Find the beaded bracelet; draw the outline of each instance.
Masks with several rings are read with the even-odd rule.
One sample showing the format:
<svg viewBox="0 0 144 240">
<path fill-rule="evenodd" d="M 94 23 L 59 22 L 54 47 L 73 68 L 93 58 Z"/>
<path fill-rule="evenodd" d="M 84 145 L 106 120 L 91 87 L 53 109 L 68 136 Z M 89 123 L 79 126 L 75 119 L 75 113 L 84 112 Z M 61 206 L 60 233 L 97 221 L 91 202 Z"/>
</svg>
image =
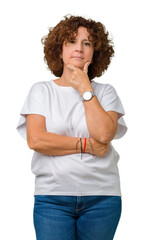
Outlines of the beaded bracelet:
<svg viewBox="0 0 144 240">
<path fill-rule="evenodd" d="M 79 141 L 78 139 L 76 146 L 76 151 L 77 149 L 78 144 L 80 141 L 81 145 L 81 160 L 82 158 L 82 153 L 85 152 L 86 143 L 86 139 L 85 137 L 84 148 L 83 150 L 82 145 L 82 139 L 81 137 Z M 93 157 L 96 155 L 93 155 L 92 144 L 91 143 L 90 138 L 88 138 L 89 144 L 90 144 L 91 152 L 91 153 L 93 156 Z"/>
<path fill-rule="evenodd" d="M 82 158 L 82 151 L 83 153 L 82 144 L 82 138 L 80 138 L 81 146 L 81 160 Z"/>
<path fill-rule="evenodd" d="M 88 138 L 91 150 L 91 154 L 93 154 L 92 145 L 90 139 Z"/>
<path fill-rule="evenodd" d="M 84 145 L 83 154 L 85 152 L 86 144 L 86 138 L 84 138 Z"/>
</svg>

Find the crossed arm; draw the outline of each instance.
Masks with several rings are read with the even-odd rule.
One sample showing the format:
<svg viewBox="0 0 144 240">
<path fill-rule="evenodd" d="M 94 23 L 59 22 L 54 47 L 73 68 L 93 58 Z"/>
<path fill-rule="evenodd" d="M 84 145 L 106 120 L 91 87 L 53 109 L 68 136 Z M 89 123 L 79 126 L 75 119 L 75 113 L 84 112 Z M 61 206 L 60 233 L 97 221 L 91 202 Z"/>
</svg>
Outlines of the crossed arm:
<svg viewBox="0 0 144 240">
<path fill-rule="evenodd" d="M 80 147 L 80 143 L 78 146 L 78 150 L 76 150 L 76 144 L 79 138 L 73 137 L 63 136 L 52 133 L 46 131 L 45 117 L 38 115 L 32 114 L 28 114 L 26 118 L 27 118 L 27 138 L 28 146 L 32 149 L 41 153 L 49 155 L 63 155 L 77 153 L 81 153 Z M 110 111 L 106 112 L 100 104 L 96 96 L 94 96 L 90 101 L 84 101 L 85 114 L 86 118 L 87 125 L 91 138 L 92 146 L 94 155 L 103 155 L 107 151 L 109 143 L 113 139 L 116 134 L 118 126 L 118 113 L 114 111 Z M 83 71 L 73 66 L 68 68 L 72 69 L 70 81 L 70 85 L 79 91 L 81 95 L 86 91 L 94 91 L 87 75 L 88 69 L 88 63 L 86 63 L 84 67 Z M 91 154 L 91 150 L 88 143 L 86 143 L 86 152 Z"/>
<path fill-rule="evenodd" d="M 46 129 L 45 117 L 35 114 L 29 114 L 26 116 L 27 128 L 27 142 L 29 147 L 34 150 L 40 153 L 48 155 L 65 155 L 77 153 L 80 153 L 81 151 L 80 143 L 78 143 L 77 147 L 77 151 L 76 148 L 77 141 L 80 139 L 77 137 L 72 137 L 64 136 L 53 133 L 47 132 Z M 95 139 L 93 138 L 91 133 L 91 137 L 90 140 L 92 144 L 93 154 L 99 156 L 104 156 L 108 149 L 110 141 L 104 142 Z M 87 138 L 85 153 L 91 153 L 91 149 L 89 143 Z M 108 113 L 115 117 L 115 114 L 113 115 L 114 112 L 110 112 Z M 82 144 L 84 147 L 84 138 L 82 138 Z M 88 122 L 89 126 L 92 123 Z"/>
</svg>

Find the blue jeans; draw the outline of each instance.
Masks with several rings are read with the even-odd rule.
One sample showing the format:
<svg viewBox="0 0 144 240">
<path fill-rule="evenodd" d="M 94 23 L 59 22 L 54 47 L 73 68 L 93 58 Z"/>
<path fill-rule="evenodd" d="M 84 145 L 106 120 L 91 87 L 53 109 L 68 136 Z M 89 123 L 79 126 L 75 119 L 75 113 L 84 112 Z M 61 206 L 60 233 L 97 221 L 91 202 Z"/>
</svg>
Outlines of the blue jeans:
<svg viewBox="0 0 144 240">
<path fill-rule="evenodd" d="M 121 197 L 117 196 L 74 196 L 52 195 L 35 195 L 34 209 L 33 214 L 34 224 L 37 240 L 112 240 L 114 236 L 121 214 Z"/>
</svg>

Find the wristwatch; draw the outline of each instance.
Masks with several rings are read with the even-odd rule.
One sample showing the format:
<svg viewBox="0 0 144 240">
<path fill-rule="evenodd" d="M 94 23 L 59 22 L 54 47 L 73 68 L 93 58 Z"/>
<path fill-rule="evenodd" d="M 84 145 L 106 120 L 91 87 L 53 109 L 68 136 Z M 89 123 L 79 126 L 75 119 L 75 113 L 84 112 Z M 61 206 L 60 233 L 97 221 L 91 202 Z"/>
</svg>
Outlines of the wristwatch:
<svg viewBox="0 0 144 240">
<path fill-rule="evenodd" d="M 85 91 L 82 96 L 81 99 L 83 101 L 88 101 L 94 96 L 95 96 L 94 92 L 92 91 Z"/>
</svg>

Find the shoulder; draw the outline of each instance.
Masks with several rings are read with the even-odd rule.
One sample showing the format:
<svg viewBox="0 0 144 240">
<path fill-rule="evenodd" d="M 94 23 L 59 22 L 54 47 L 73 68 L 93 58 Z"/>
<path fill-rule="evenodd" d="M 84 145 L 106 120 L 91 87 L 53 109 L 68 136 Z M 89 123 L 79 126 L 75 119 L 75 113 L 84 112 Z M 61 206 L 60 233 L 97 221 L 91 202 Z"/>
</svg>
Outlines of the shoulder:
<svg viewBox="0 0 144 240">
<path fill-rule="evenodd" d="M 100 83 L 93 81 L 92 80 L 91 84 L 93 87 L 95 91 L 95 89 L 104 90 L 115 89 L 114 86 L 110 85 L 112 84 L 106 83 Z"/>
<path fill-rule="evenodd" d="M 93 81 L 92 80 L 91 84 L 93 88 L 95 93 L 99 93 L 100 95 L 104 95 L 108 93 L 116 93 L 116 91 L 113 85 L 112 85 L 108 83 L 100 83 Z"/>
<path fill-rule="evenodd" d="M 41 81 L 37 82 L 36 82 L 31 86 L 30 91 L 33 90 L 34 91 L 41 90 L 45 88 L 46 88 L 46 83 L 48 83 L 44 81 L 40 82 Z"/>
<path fill-rule="evenodd" d="M 100 83 L 93 81 L 92 80 L 91 84 L 93 88 L 94 92 L 95 93 L 97 97 L 101 98 L 106 94 L 112 93 L 116 92 L 114 87 L 110 84 L 106 83 Z"/>
<path fill-rule="evenodd" d="M 29 92 L 30 94 L 43 95 L 47 95 L 49 87 L 50 83 L 49 85 L 50 81 L 38 81 L 40 82 L 35 82 L 31 87 Z"/>
</svg>

